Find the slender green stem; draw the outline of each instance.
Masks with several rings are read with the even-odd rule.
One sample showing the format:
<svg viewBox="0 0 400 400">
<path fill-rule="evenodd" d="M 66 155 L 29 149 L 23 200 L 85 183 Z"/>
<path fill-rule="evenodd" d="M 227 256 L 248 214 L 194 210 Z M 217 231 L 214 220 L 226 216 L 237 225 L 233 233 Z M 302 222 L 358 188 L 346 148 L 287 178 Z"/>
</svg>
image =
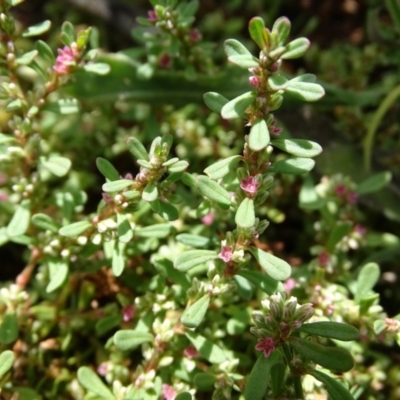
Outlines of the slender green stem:
<svg viewBox="0 0 400 400">
<path fill-rule="evenodd" d="M 369 172 L 371 166 L 371 162 L 372 148 L 375 136 L 376 131 L 381 121 L 386 113 L 390 107 L 400 95 L 400 84 L 392 90 L 382 102 L 377 110 L 374 115 L 368 128 L 366 136 L 364 140 L 364 167 L 367 172 Z"/>
<path fill-rule="evenodd" d="M 301 377 L 294 373 L 292 375 L 293 379 L 296 398 L 300 399 L 304 399 L 304 395 L 301 382 Z M 294 372 L 294 369 L 291 363 L 293 357 L 289 347 L 285 342 L 282 346 L 283 353 L 287 364 L 292 372 Z"/>
</svg>

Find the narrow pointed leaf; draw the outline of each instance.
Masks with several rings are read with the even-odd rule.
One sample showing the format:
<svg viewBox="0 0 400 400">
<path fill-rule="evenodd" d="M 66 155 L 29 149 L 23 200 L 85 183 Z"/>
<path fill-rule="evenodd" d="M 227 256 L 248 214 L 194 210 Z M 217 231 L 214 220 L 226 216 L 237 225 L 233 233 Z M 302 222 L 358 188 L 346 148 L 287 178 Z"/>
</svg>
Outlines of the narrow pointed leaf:
<svg viewBox="0 0 400 400">
<path fill-rule="evenodd" d="M 237 155 L 235 155 L 221 160 L 211 165 L 204 170 L 204 173 L 206 173 L 210 179 L 217 180 L 222 178 L 234 169 L 241 158 L 241 156 Z"/>
<path fill-rule="evenodd" d="M 293 155 L 297 157 L 314 157 L 318 155 L 322 152 L 322 147 L 317 143 L 312 141 L 301 139 L 276 139 L 271 142 L 271 145 L 280 149 L 284 151 L 289 154 Z"/>
<path fill-rule="evenodd" d="M 246 228 L 250 228 L 254 226 L 255 224 L 255 216 L 254 203 L 253 199 L 245 198 L 240 204 L 237 211 L 235 215 L 235 222 L 239 227 Z"/>
<path fill-rule="evenodd" d="M 234 39 L 229 39 L 224 42 L 224 48 L 225 52 L 228 57 L 236 55 L 251 55 L 251 52 L 241 43 L 238 40 Z"/>
<path fill-rule="evenodd" d="M 174 263 L 175 268 L 181 271 L 187 271 L 197 266 L 217 258 L 217 255 L 215 251 L 207 250 L 189 250 L 180 254 L 176 259 Z"/>
<path fill-rule="evenodd" d="M 264 398 L 269 382 L 271 369 L 281 358 L 279 351 L 275 351 L 268 356 L 270 357 L 266 357 L 262 353 L 258 358 L 252 369 L 250 374 L 247 379 L 244 394 L 245 400 L 260 400 Z"/>
<path fill-rule="evenodd" d="M 127 142 L 127 145 L 129 150 L 133 155 L 136 159 L 143 159 L 147 161 L 149 161 L 149 157 L 147 152 L 145 148 L 141 142 L 135 137 L 130 137 Z"/>
<path fill-rule="evenodd" d="M 222 205 L 229 206 L 231 203 L 231 196 L 221 185 L 205 176 L 198 176 L 198 188 L 201 194 L 206 197 Z"/>
<path fill-rule="evenodd" d="M 242 118 L 245 112 L 250 105 L 254 100 L 255 96 L 254 92 L 247 92 L 230 101 L 222 107 L 221 113 L 222 117 L 226 119 Z"/>
<path fill-rule="evenodd" d="M 194 328 L 198 327 L 203 320 L 208 308 L 210 302 L 210 298 L 208 295 L 204 295 L 184 311 L 181 317 L 181 321 L 184 326 L 190 328 Z"/>
<path fill-rule="evenodd" d="M 23 200 L 20 205 L 18 205 L 16 209 L 12 218 L 7 227 L 7 235 L 10 237 L 14 237 L 22 235 L 26 232 L 29 226 L 30 222 L 31 213 L 30 212 L 30 207 L 31 203 L 30 200 Z"/>
<path fill-rule="evenodd" d="M 119 350 L 126 351 L 131 350 L 136 348 L 140 345 L 144 343 L 153 341 L 154 339 L 153 335 L 147 332 L 132 330 L 118 330 L 113 337 L 113 341 Z"/>
<path fill-rule="evenodd" d="M 199 353 L 203 357 L 213 364 L 218 364 L 226 360 L 227 358 L 222 349 L 218 346 L 206 338 L 195 332 L 189 332 L 185 334 L 194 346 Z"/>
<path fill-rule="evenodd" d="M 79 235 L 85 231 L 93 225 L 91 223 L 87 221 L 79 221 L 63 227 L 59 230 L 59 234 L 63 236 L 70 237 L 75 237 Z"/>
<path fill-rule="evenodd" d="M 15 357 L 13 351 L 9 350 L 4 350 L 0 355 L 0 379 L 11 369 L 14 363 Z"/>
<path fill-rule="evenodd" d="M 99 157 L 96 159 L 96 163 L 97 167 L 101 173 L 104 177 L 111 181 L 115 181 L 119 180 L 119 173 L 111 163 L 107 160 L 103 158 Z"/>
<path fill-rule="evenodd" d="M 41 40 L 39 40 L 35 42 L 35 47 L 39 54 L 39 56 L 46 60 L 48 63 L 52 64 L 55 62 L 55 58 L 52 50 L 50 46 L 45 42 Z"/>
<path fill-rule="evenodd" d="M 290 345 L 296 349 L 296 351 L 308 359 L 325 368 L 337 372 L 345 372 L 351 370 L 354 365 L 354 361 L 351 355 L 347 350 L 340 348 L 323 346 L 317 343 L 297 337 L 292 336 L 291 338 Z"/>
<path fill-rule="evenodd" d="M 356 288 L 355 299 L 357 302 L 364 298 L 368 296 L 375 285 L 378 281 L 380 276 L 380 269 L 378 264 L 372 262 L 364 265 L 361 269 L 358 275 Z"/>
<path fill-rule="evenodd" d="M 94 371 L 88 367 L 79 367 L 77 374 L 78 380 L 81 385 L 87 390 L 96 394 L 102 399 L 111 400 L 115 400 L 115 396 L 113 394 L 102 381 L 98 375 Z"/>
<path fill-rule="evenodd" d="M 315 165 L 315 161 L 309 158 L 297 157 L 287 159 L 283 160 L 280 160 L 272 164 L 272 165 L 269 171 L 272 173 L 279 173 L 297 175 L 303 174 L 310 171 Z"/>
<path fill-rule="evenodd" d="M 299 331 L 307 333 L 311 335 L 315 335 L 343 341 L 351 341 L 359 339 L 359 331 L 353 326 L 348 324 L 335 322 L 331 321 L 318 321 L 320 322 L 307 323 L 302 325 L 298 330 Z"/>
<path fill-rule="evenodd" d="M 229 100 L 220 94 L 215 92 L 208 92 L 203 95 L 204 103 L 213 111 L 219 114 L 222 110 L 223 106 L 229 102 Z"/>
<path fill-rule="evenodd" d="M 68 275 L 69 269 L 68 264 L 64 261 L 57 261 L 53 262 L 49 262 L 48 269 L 49 267 L 49 272 L 50 280 L 46 288 L 46 293 L 50 293 L 56 290 L 61 287 L 66 280 Z"/>
<path fill-rule="evenodd" d="M 310 41 L 306 38 L 298 38 L 285 45 L 286 49 L 284 53 L 281 57 L 283 59 L 292 59 L 301 57 L 305 54 L 308 49 L 310 45 Z"/>
<path fill-rule="evenodd" d="M 267 124 L 264 119 L 257 119 L 251 128 L 248 140 L 249 146 L 253 151 L 259 151 L 267 147 L 270 142 L 270 136 Z"/>
<path fill-rule="evenodd" d="M 358 185 L 356 190 L 359 195 L 363 195 L 376 192 L 382 189 L 387 186 L 390 182 L 392 178 L 392 173 L 389 171 L 385 171 L 380 173 L 375 174 L 369 177 Z"/>
<path fill-rule="evenodd" d="M 289 264 L 285 261 L 256 247 L 251 247 L 250 250 L 253 255 L 257 260 L 266 273 L 272 278 L 279 281 L 285 280 L 290 277 L 291 272 L 291 268 Z"/>
<path fill-rule="evenodd" d="M 332 400 L 355 400 L 351 393 L 341 384 L 336 380 L 330 376 L 320 371 L 316 370 L 309 371 L 309 373 L 316 379 L 324 384 L 329 395 Z"/>
</svg>

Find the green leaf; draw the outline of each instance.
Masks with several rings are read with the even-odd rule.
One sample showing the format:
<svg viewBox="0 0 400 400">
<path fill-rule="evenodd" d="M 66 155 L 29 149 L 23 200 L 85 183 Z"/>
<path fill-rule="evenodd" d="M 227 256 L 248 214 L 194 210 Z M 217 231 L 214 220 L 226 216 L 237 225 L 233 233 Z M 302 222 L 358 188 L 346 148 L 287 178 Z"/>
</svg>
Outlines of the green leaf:
<svg viewBox="0 0 400 400">
<path fill-rule="evenodd" d="M 236 165 L 240 161 L 242 157 L 239 155 L 235 155 L 221 160 L 211 165 L 204 170 L 204 173 L 206 173 L 210 179 L 217 180 L 222 178 L 230 172 L 235 169 Z"/>
<path fill-rule="evenodd" d="M 326 244 L 326 248 L 329 253 L 333 252 L 337 244 L 351 231 L 352 227 L 352 222 L 342 222 L 338 221 L 330 233 Z"/>
<path fill-rule="evenodd" d="M 182 172 L 188 168 L 189 164 L 188 162 L 184 160 L 181 160 L 168 167 L 168 171 L 169 173 L 173 173 Z"/>
<path fill-rule="evenodd" d="M 45 42 L 41 40 L 37 40 L 35 44 L 35 47 L 38 52 L 40 57 L 41 57 L 45 60 L 50 64 L 54 64 L 55 62 L 55 58 L 52 50 L 49 45 Z"/>
<path fill-rule="evenodd" d="M 68 264 L 64 260 L 60 261 L 50 261 L 48 265 L 50 279 L 48 284 L 46 288 L 46 293 L 50 293 L 56 290 L 62 286 L 66 280 L 68 275 L 69 269 Z"/>
<path fill-rule="evenodd" d="M 119 180 L 108 182 L 102 185 L 102 190 L 109 193 L 122 191 L 124 189 L 132 185 L 133 185 L 133 181 L 129 179 L 119 179 Z"/>
<path fill-rule="evenodd" d="M 310 45 L 310 41 L 306 38 L 298 38 L 288 43 L 285 47 L 286 49 L 284 53 L 281 57 L 281 59 L 292 59 L 301 57 L 305 54 L 308 49 Z"/>
<path fill-rule="evenodd" d="M 150 203 L 150 205 L 154 212 L 158 213 L 162 218 L 169 221 L 173 221 L 179 218 L 179 214 L 177 209 L 171 204 L 157 199 L 157 200 Z"/>
<path fill-rule="evenodd" d="M 238 275 L 243 277 L 253 284 L 255 286 L 266 294 L 271 295 L 275 293 L 278 287 L 278 281 L 272 278 L 268 275 L 262 273 L 258 271 L 254 271 L 243 269 L 238 272 Z"/>
<path fill-rule="evenodd" d="M 291 28 L 291 24 L 290 20 L 286 17 L 279 17 L 274 23 L 272 29 L 272 33 L 276 33 L 278 37 L 278 44 L 280 45 L 284 44 L 284 43 L 289 36 Z"/>
<path fill-rule="evenodd" d="M 266 147 L 267 147 L 270 142 L 270 136 L 267 124 L 264 119 L 257 119 L 251 127 L 250 132 L 248 139 L 248 143 L 250 148 L 254 151 L 260 151 Z"/>
<path fill-rule="evenodd" d="M 187 332 L 185 334 L 194 346 L 199 353 L 203 357 L 213 364 L 217 364 L 221 363 L 227 359 L 227 358 L 222 349 L 218 346 L 206 338 L 195 332 Z"/>
<path fill-rule="evenodd" d="M 250 36 L 257 45 L 262 49 L 266 48 L 268 46 L 269 42 L 264 23 L 263 19 L 260 17 L 254 17 L 250 20 L 249 25 L 249 30 Z"/>
<path fill-rule="evenodd" d="M 217 378 L 214 374 L 210 373 L 206 373 L 200 372 L 195 375 L 194 374 L 193 382 L 196 387 L 197 388 L 202 391 L 204 391 L 209 390 L 213 388 Z"/>
<path fill-rule="evenodd" d="M 191 400 L 193 399 L 191 394 L 188 392 L 181 392 L 183 393 L 179 393 L 174 399 L 175 400 Z"/>
<path fill-rule="evenodd" d="M 223 106 L 229 102 L 229 100 L 220 94 L 215 92 L 208 92 L 203 95 L 203 97 L 204 101 L 208 108 L 209 108 L 213 111 L 219 114 L 222 110 Z"/>
<path fill-rule="evenodd" d="M 104 317 L 97 321 L 95 327 L 96 333 L 99 337 L 106 333 L 115 328 L 120 324 L 122 320 L 122 316 L 120 312 L 117 314 L 109 315 Z"/>
<path fill-rule="evenodd" d="M 198 327 L 203 320 L 208 308 L 210 302 L 210 298 L 208 294 L 206 294 L 199 299 L 186 309 L 183 313 L 181 317 L 181 321 L 184 326 L 188 328 L 194 328 Z"/>
<path fill-rule="evenodd" d="M 358 275 L 356 288 L 355 295 L 355 299 L 358 303 L 362 299 L 369 295 L 371 291 L 375 285 L 378 281 L 380 276 L 380 269 L 377 263 L 370 262 L 364 265 L 361 269 Z"/>
<path fill-rule="evenodd" d="M 119 173 L 111 163 L 107 160 L 103 158 L 99 157 L 96 159 L 96 163 L 97 167 L 103 176 L 107 179 L 111 181 L 118 181 L 120 176 Z"/>
<path fill-rule="evenodd" d="M 22 103 L 21 99 L 18 98 L 8 103 L 5 109 L 7 112 L 11 112 L 16 111 L 22 108 Z"/>
<path fill-rule="evenodd" d="M 317 343 L 297 337 L 291 336 L 290 345 L 296 349 L 296 351 L 306 358 L 327 369 L 337 372 L 345 372 L 351 370 L 354 365 L 354 360 L 347 350 L 340 348 L 323 346 Z"/>
<path fill-rule="evenodd" d="M 217 255 L 215 251 L 207 250 L 199 250 L 189 250 L 182 253 L 177 257 L 174 263 L 175 268 L 180 271 L 187 271 L 199 265 L 204 264 L 209 261 L 216 259 Z"/>
<path fill-rule="evenodd" d="M 164 238 L 168 236 L 171 232 L 172 228 L 171 224 L 167 223 L 162 223 L 160 224 L 155 224 L 151 225 L 141 228 L 136 228 L 134 232 L 135 236 L 137 236 L 147 238 Z"/>
<path fill-rule="evenodd" d="M 29 65 L 34 59 L 38 54 L 38 52 L 37 50 L 33 50 L 29 52 L 28 52 L 17 58 L 16 57 L 15 63 L 18 65 Z"/>
<path fill-rule="evenodd" d="M 131 226 L 125 214 L 122 214 L 118 213 L 117 216 L 117 221 L 118 225 L 117 226 L 118 240 L 123 243 L 127 243 L 130 242 L 133 237 L 133 231 Z"/>
<path fill-rule="evenodd" d="M 348 390 L 341 384 L 337 380 L 320 371 L 316 370 L 312 370 L 307 372 L 316 379 L 324 384 L 331 399 L 332 400 L 354 400 L 354 398 Z"/>
<path fill-rule="evenodd" d="M 254 227 L 255 223 L 255 216 L 254 203 L 253 199 L 245 198 L 240 204 L 235 215 L 235 223 L 240 227 L 245 228 L 249 228 Z"/>
<path fill-rule="evenodd" d="M 176 239 L 177 241 L 191 247 L 203 247 L 207 246 L 210 242 L 210 238 L 202 236 L 193 234 L 184 233 L 176 235 Z"/>
<path fill-rule="evenodd" d="M 277 91 L 286 89 L 288 83 L 288 79 L 286 79 L 283 75 L 279 74 L 274 74 L 268 78 L 268 84 L 272 90 Z"/>
<path fill-rule="evenodd" d="M 116 399 L 112 392 L 105 385 L 97 374 L 91 369 L 87 367 L 83 366 L 78 369 L 77 376 L 79 382 L 85 389 L 98 395 L 101 399 L 114 400 Z"/>
<path fill-rule="evenodd" d="M 247 379 L 244 394 L 245 400 L 260 400 L 264 398 L 269 382 L 270 375 L 271 369 L 276 363 L 280 361 L 281 356 L 279 351 L 274 351 L 267 358 L 262 354 L 259 356 L 250 373 Z"/>
<path fill-rule="evenodd" d="M 60 228 L 60 225 L 49 216 L 45 214 L 41 213 L 40 213 L 33 215 L 31 220 L 33 224 L 34 225 L 39 228 L 43 230 L 48 230 L 54 233 L 58 232 Z"/>
<path fill-rule="evenodd" d="M 205 176 L 199 176 L 197 180 L 198 184 L 198 188 L 201 194 L 206 197 L 214 201 L 223 206 L 229 207 L 231 203 L 231 197 L 229 193 L 221 186 L 216 182 L 212 180 Z"/>
<path fill-rule="evenodd" d="M 159 260 L 155 260 L 153 263 L 155 267 L 162 275 L 176 283 L 182 287 L 186 292 L 190 287 L 191 285 L 187 275 L 178 270 L 174 268 L 173 264 L 170 260 L 164 259 Z"/>
<path fill-rule="evenodd" d="M 87 72 L 94 73 L 100 75 L 105 75 L 109 73 L 110 71 L 110 67 L 108 64 L 104 63 L 93 63 L 91 64 L 87 64 L 83 66 L 83 69 Z"/>
<path fill-rule="evenodd" d="M 0 326 L 0 343 L 6 345 L 10 344 L 14 342 L 18 339 L 18 335 L 19 331 L 17 317 L 14 312 L 7 312 L 4 316 L 2 322 Z"/>
<path fill-rule="evenodd" d="M 279 173 L 296 175 L 303 174 L 310 171 L 315 165 L 315 161 L 309 158 L 295 157 L 296 158 L 291 158 L 277 161 L 273 163 L 269 171 L 269 172 L 274 173 Z"/>
<path fill-rule="evenodd" d="M 319 197 L 315 189 L 315 185 L 310 177 L 306 177 L 301 188 L 299 195 L 299 203 L 302 208 L 309 209 L 319 209 L 324 205 L 324 200 Z"/>
<path fill-rule="evenodd" d="M 28 37 L 37 36 L 41 35 L 49 30 L 51 26 L 51 22 L 50 20 L 46 20 L 42 22 L 28 28 L 22 33 L 22 37 Z"/>
<path fill-rule="evenodd" d="M 151 202 L 155 201 L 158 197 L 158 192 L 157 183 L 155 182 L 149 182 L 146 186 L 142 193 L 142 198 L 144 201 Z"/>
<path fill-rule="evenodd" d="M 93 226 L 92 225 L 91 223 L 87 221 L 80 221 L 65 226 L 63 227 L 59 230 L 59 234 L 66 237 L 74 237 L 78 236 L 89 228 Z"/>
<path fill-rule="evenodd" d="M 278 363 L 274 364 L 274 365 L 271 369 L 271 385 L 272 393 L 274 397 L 279 398 L 281 393 L 282 393 L 282 389 L 285 385 L 286 371 L 286 363 L 279 361 Z"/>
<path fill-rule="evenodd" d="M 223 106 L 221 112 L 221 116 L 226 119 L 242 118 L 245 112 L 250 105 L 254 100 L 255 96 L 254 92 L 250 91 L 243 94 L 233 99 Z"/>
<path fill-rule="evenodd" d="M 385 0 L 386 7 L 389 13 L 391 18 L 395 24 L 396 26 L 397 32 L 400 33 L 400 5 L 398 1 L 396 0 Z"/>
<path fill-rule="evenodd" d="M 301 139 L 274 139 L 271 143 L 271 145 L 280 149 L 288 153 L 297 157 L 314 157 L 318 155 L 322 152 L 322 147 L 317 143 L 312 141 Z"/>
<path fill-rule="evenodd" d="M 124 243 L 120 241 L 116 241 L 114 245 L 113 251 L 112 254 L 112 267 L 113 275 L 117 277 L 121 275 L 124 269 L 125 265 L 125 258 L 124 253 L 125 247 L 125 243 Z"/>
<path fill-rule="evenodd" d="M 283 281 L 290 277 L 291 272 L 291 268 L 289 264 L 285 261 L 256 247 L 251 247 L 250 251 L 257 260 L 260 265 L 269 276 L 274 279 Z"/>
<path fill-rule="evenodd" d="M 15 356 L 12 350 L 4 350 L 0 355 L 0 379 L 2 379 L 5 374 L 11 369 L 13 365 L 15 360 Z"/>
<path fill-rule="evenodd" d="M 326 94 L 322 86 L 316 83 L 303 82 L 294 80 L 293 79 L 288 82 L 288 85 L 285 90 L 285 93 L 289 93 L 294 96 L 302 100 L 310 102 L 316 101 L 322 98 Z"/>
<path fill-rule="evenodd" d="M 48 159 L 42 158 L 40 160 L 41 165 L 56 176 L 61 177 L 65 176 L 69 171 L 71 167 L 72 163 L 70 159 L 64 157 L 52 155 Z"/>
<path fill-rule="evenodd" d="M 237 55 L 250 55 L 251 57 L 251 52 L 241 43 L 237 40 L 233 39 L 229 39 L 224 41 L 224 49 L 227 56 L 229 57 Z"/>
<path fill-rule="evenodd" d="M 134 330 L 118 330 L 113 337 L 113 341 L 119 350 L 124 351 L 132 350 L 136 348 L 140 345 L 147 342 L 152 342 L 154 339 L 153 335 L 147 332 L 140 331 Z"/>
<path fill-rule="evenodd" d="M 385 187 L 389 184 L 392 178 L 392 173 L 389 171 L 385 171 L 373 175 L 369 177 L 365 180 L 358 184 L 356 191 L 359 195 L 363 195 L 379 191 Z"/>
<path fill-rule="evenodd" d="M 77 99 L 73 98 L 70 98 L 66 99 L 60 99 L 55 102 L 51 103 L 47 103 L 43 108 L 45 110 L 64 115 L 68 115 L 78 113 L 80 110 L 80 104 Z"/>
<path fill-rule="evenodd" d="M 260 66 L 259 65 L 259 61 L 256 57 L 249 55 L 233 55 L 228 58 L 228 61 L 242 68 L 246 69 L 256 67 Z"/>
<path fill-rule="evenodd" d="M 320 322 L 315 322 L 304 324 L 298 329 L 298 331 L 307 333 L 311 335 L 315 335 L 343 341 L 351 341 L 359 339 L 359 331 L 353 326 L 348 324 L 335 322 L 331 321 L 318 321 Z"/>
<path fill-rule="evenodd" d="M 147 152 L 145 148 L 141 142 L 135 137 L 130 137 L 127 142 L 127 145 L 129 150 L 136 159 L 142 159 L 148 161 L 149 161 L 149 157 Z"/>
<path fill-rule="evenodd" d="M 14 237 L 23 235 L 27 230 L 29 226 L 31 214 L 30 210 L 31 202 L 30 200 L 23 200 L 20 205 L 18 205 L 16 209 L 12 218 L 7 227 L 7 235 L 10 237 Z"/>
<path fill-rule="evenodd" d="M 61 39 L 66 46 L 70 46 L 74 41 L 75 43 L 75 29 L 73 25 L 68 21 L 65 21 L 62 25 L 61 29 L 62 31 Z"/>
</svg>

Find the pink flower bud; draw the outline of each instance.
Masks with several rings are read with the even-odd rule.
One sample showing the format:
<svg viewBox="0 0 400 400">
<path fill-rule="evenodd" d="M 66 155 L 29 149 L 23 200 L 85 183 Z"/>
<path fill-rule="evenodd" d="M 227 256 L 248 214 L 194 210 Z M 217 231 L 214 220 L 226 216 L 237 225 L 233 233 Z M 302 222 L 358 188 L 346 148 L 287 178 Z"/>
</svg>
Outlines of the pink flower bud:
<svg viewBox="0 0 400 400">
<path fill-rule="evenodd" d="M 256 76 L 251 76 L 250 78 L 249 76 L 249 81 L 250 85 L 255 86 L 253 87 L 258 87 L 260 82 L 259 78 Z"/>
<path fill-rule="evenodd" d="M 123 319 L 126 323 L 127 322 L 134 318 L 135 314 L 135 307 L 132 305 L 127 305 L 122 308 Z"/>
<path fill-rule="evenodd" d="M 148 21 L 153 23 L 157 22 L 158 19 L 156 14 L 154 10 L 150 10 L 147 12 L 148 16 Z"/>
</svg>

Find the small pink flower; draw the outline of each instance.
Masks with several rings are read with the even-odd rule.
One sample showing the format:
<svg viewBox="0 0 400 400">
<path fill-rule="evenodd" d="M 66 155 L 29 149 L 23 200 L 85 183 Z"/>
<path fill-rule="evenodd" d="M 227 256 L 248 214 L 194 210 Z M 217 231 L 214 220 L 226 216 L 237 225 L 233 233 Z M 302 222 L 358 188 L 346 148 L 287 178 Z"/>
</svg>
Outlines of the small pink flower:
<svg viewBox="0 0 400 400">
<path fill-rule="evenodd" d="M 275 349 L 275 347 L 274 342 L 272 338 L 267 337 L 265 338 L 261 338 L 259 339 L 257 345 L 256 343 L 255 349 L 258 351 L 263 351 L 265 357 L 268 357 Z"/>
<path fill-rule="evenodd" d="M 249 76 L 249 81 L 250 85 L 255 86 L 253 87 L 258 87 L 260 82 L 259 78 L 256 76 L 251 76 L 250 78 Z"/>
<path fill-rule="evenodd" d="M 215 218 L 215 213 L 211 211 L 211 212 L 207 214 L 201 218 L 201 222 L 205 225 L 208 226 L 212 224 Z"/>
<path fill-rule="evenodd" d="M 249 176 L 251 177 L 245 178 L 243 179 L 240 185 L 241 189 L 248 193 L 255 194 L 260 184 L 257 182 L 253 176 Z"/>
<path fill-rule="evenodd" d="M 329 262 L 329 254 L 326 252 L 324 251 L 319 254 L 318 259 L 319 264 L 323 266 L 327 266 Z"/>
<path fill-rule="evenodd" d="M 134 318 L 135 314 L 135 307 L 132 305 L 127 305 L 122 308 L 123 319 L 126 323 L 127 322 Z"/>
<path fill-rule="evenodd" d="M 97 373 L 101 376 L 105 376 L 106 375 L 108 371 L 108 367 L 106 362 L 104 362 L 100 364 L 97 369 Z"/>
<path fill-rule="evenodd" d="M 358 198 L 358 194 L 354 192 L 349 192 L 346 197 L 346 199 L 348 202 L 348 203 L 353 205 L 357 203 Z"/>
<path fill-rule="evenodd" d="M 189 38 L 193 43 L 197 43 L 201 38 L 201 34 L 199 30 L 197 29 L 191 29 L 189 33 Z"/>
<path fill-rule="evenodd" d="M 338 184 L 335 189 L 335 192 L 337 196 L 343 196 L 347 193 L 347 189 L 345 185 L 341 184 Z"/>
<path fill-rule="evenodd" d="M 283 284 L 285 290 L 289 293 L 292 292 L 290 291 L 296 287 L 296 281 L 292 278 L 288 278 Z"/>
<path fill-rule="evenodd" d="M 162 387 L 162 393 L 164 400 L 174 400 L 177 394 L 173 387 L 167 384 L 163 384 Z"/>
<path fill-rule="evenodd" d="M 184 350 L 184 355 L 189 358 L 194 358 L 198 357 L 199 354 L 196 348 L 192 345 L 191 345 Z"/>
<path fill-rule="evenodd" d="M 355 224 L 354 230 L 358 235 L 363 236 L 366 234 L 367 230 L 365 227 L 359 224 L 357 224 L 356 226 Z"/>
<path fill-rule="evenodd" d="M 228 262 L 231 260 L 233 254 L 232 249 L 233 251 L 232 246 L 227 246 L 223 245 L 221 251 L 218 255 L 218 257 L 227 263 Z"/>
<path fill-rule="evenodd" d="M 113 199 L 112 198 L 109 194 L 103 192 L 102 195 L 103 199 L 108 203 L 112 203 Z"/>
<path fill-rule="evenodd" d="M 70 47 L 69 46 L 65 46 L 64 48 L 56 50 L 58 51 L 58 55 L 56 59 L 56 63 L 53 67 L 53 69 L 58 73 L 56 74 L 63 75 L 68 74 L 70 71 L 71 66 L 75 61 L 76 54 L 74 50 Z"/>
<path fill-rule="evenodd" d="M 150 10 L 147 12 L 148 16 L 148 21 L 154 23 L 155 21 L 156 23 L 158 19 L 156 14 L 154 10 Z"/>
<path fill-rule="evenodd" d="M 270 130 L 271 135 L 279 136 L 283 129 L 281 127 L 275 126 Z"/>
<path fill-rule="evenodd" d="M 165 53 L 160 57 L 159 62 L 159 66 L 162 68 L 169 68 L 171 65 L 171 57 L 166 53 Z"/>
</svg>

